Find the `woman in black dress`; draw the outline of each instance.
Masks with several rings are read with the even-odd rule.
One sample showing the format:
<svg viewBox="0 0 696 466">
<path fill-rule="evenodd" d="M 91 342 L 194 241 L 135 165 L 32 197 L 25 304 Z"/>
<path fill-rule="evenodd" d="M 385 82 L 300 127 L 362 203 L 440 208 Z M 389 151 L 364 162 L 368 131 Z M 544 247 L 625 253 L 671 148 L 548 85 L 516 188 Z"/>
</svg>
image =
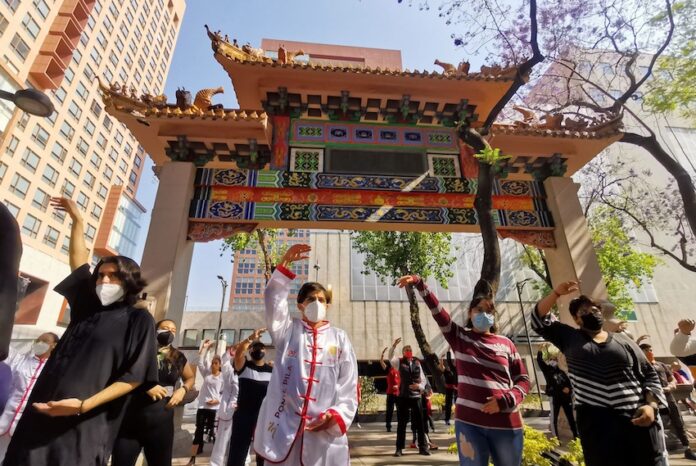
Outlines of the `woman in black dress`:
<svg viewBox="0 0 696 466">
<path fill-rule="evenodd" d="M 112 466 L 134 466 L 141 450 L 143 450 L 148 466 L 171 466 L 174 431 L 174 407 L 180 404 L 188 391 L 192 390 L 195 382 L 195 373 L 187 362 L 187 358 L 172 345 L 176 332 L 176 325 L 173 321 L 165 319 L 156 324 L 159 351 L 157 353 L 159 383 L 150 387 L 143 385 L 131 393 L 128 407 L 112 453 Z M 173 390 L 180 378 L 183 382 L 179 389 Z"/>
<path fill-rule="evenodd" d="M 122 256 L 107 257 L 98 263 L 94 273 L 90 273 L 88 262 L 89 254 L 85 244 L 83 222 L 75 202 L 64 198 L 51 198 L 53 206 L 68 213 L 72 220 L 69 261 L 72 273 L 54 289 L 66 298 L 71 310 L 71 321 L 37 381 L 23 416 L 20 420 L 5 457 L 3 466 L 106 466 L 123 416 L 125 395 L 140 385 L 157 383 L 156 342 L 154 320 L 147 311 L 133 306 L 145 284 L 140 275 L 140 267 L 132 260 Z"/>
</svg>

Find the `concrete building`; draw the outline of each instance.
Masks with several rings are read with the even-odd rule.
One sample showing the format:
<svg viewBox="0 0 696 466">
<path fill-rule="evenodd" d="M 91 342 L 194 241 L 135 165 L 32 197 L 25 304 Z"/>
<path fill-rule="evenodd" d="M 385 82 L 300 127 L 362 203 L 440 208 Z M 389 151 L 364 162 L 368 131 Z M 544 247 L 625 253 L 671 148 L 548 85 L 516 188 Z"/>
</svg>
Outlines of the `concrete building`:
<svg viewBox="0 0 696 466">
<path fill-rule="evenodd" d="M 128 129 L 104 111 L 98 82 L 117 83 L 132 93 L 158 95 L 162 93 L 185 9 L 185 0 L 157 0 L 152 2 L 104 0 L 45 0 L 27 1 L 11 0 L 0 3 L 0 88 L 13 92 L 17 89 L 31 87 L 46 91 L 57 110 L 50 118 L 31 117 L 0 100 L 0 198 L 15 215 L 21 229 L 24 252 L 20 268 L 22 275 L 31 279 L 27 295 L 20 307 L 14 338 L 30 338 L 37 333 L 48 330 L 60 331 L 60 326 L 65 324 L 65 302 L 52 288 L 69 273 L 67 254 L 71 221 L 48 207 L 49 196 L 71 196 L 83 210 L 87 240 L 94 257 L 110 254 L 132 254 L 134 242 L 138 240 L 140 216 L 144 211 L 135 198 L 146 154 Z"/>
</svg>

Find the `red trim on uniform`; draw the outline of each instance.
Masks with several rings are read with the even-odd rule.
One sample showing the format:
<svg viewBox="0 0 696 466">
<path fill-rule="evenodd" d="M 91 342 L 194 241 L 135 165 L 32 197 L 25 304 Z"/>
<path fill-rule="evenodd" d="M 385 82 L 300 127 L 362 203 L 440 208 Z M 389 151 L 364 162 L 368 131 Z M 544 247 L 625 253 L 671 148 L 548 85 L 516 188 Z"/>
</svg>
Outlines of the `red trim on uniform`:
<svg viewBox="0 0 696 466">
<path fill-rule="evenodd" d="M 38 375 L 47 359 L 47 358 L 42 359 L 40 358 L 36 358 L 39 359 L 39 363 L 33 374 L 27 387 L 18 405 L 8 426 L 7 431 L 0 435 L 4 435 L 10 432 L 14 423 L 18 416 L 20 411 L 24 406 L 28 396 L 31 392 Z"/>
<path fill-rule="evenodd" d="M 275 269 L 281 272 L 281 273 L 287 277 L 292 280 L 296 278 L 296 274 L 291 271 L 282 265 L 277 265 Z"/>
<path fill-rule="evenodd" d="M 345 434 L 347 430 L 346 427 L 345 423 L 342 417 L 336 410 L 332 409 L 328 409 L 325 413 L 329 413 L 335 418 L 340 429 L 342 434 Z"/>
</svg>

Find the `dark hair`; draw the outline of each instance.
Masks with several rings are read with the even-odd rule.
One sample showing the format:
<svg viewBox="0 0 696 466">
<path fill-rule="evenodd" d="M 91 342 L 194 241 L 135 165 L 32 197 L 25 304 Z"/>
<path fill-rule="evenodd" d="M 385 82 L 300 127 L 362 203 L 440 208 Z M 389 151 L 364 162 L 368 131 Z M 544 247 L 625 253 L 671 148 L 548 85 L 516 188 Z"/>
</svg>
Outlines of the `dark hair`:
<svg viewBox="0 0 696 466">
<path fill-rule="evenodd" d="M 211 364 L 217 360 L 218 361 L 221 366 L 222 364 L 222 360 L 220 356 L 218 355 L 214 355 L 211 360 Z"/>
<path fill-rule="evenodd" d="M 644 351 L 650 349 L 651 351 L 652 347 L 650 344 L 646 343 L 643 343 L 639 345 L 640 349 Z"/>
<path fill-rule="evenodd" d="M 56 334 L 52 332 L 45 332 L 38 336 L 46 335 L 50 335 L 53 340 L 53 343 L 56 344 L 59 342 L 59 336 Z"/>
<path fill-rule="evenodd" d="M 303 303 L 311 293 L 316 292 L 322 292 L 326 298 L 327 305 L 331 303 L 332 295 L 324 286 L 317 282 L 307 282 L 302 285 L 299 291 L 297 297 L 297 303 Z"/>
<path fill-rule="evenodd" d="M 108 256 L 101 259 L 96 266 L 92 274 L 92 281 L 96 287 L 97 280 L 100 267 L 105 264 L 116 264 L 118 271 L 118 276 L 123 284 L 124 292 L 124 301 L 131 306 L 137 302 L 139 293 L 146 287 L 147 283 L 141 276 L 141 270 L 139 265 L 133 260 L 124 256 Z"/>
<path fill-rule="evenodd" d="M 569 311 L 572 316 L 575 317 L 581 308 L 587 306 L 595 306 L 601 309 L 601 306 L 593 301 L 592 299 L 585 295 L 582 295 L 578 297 L 571 300 L 569 304 Z"/>
<path fill-rule="evenodd" d="M 265 349 L 265 344 L 259 340 L 257 340 L 250 344 L 249 349 L 250 350 L 261 349 Z"/>
<path fill-rule="evenodd" d="M 473 329 L 473 323 L 469 315 L 470 311 L 474 308 L 478 306 L 483 300 L 489 301 L 493 301 L 489 294 L 479 295 L 475 296 L 469 304 L 467 314 L 467 320 L 464 328 Z M 498 330 L 497 321 L 497 313 L 494 308 L 495 323 L 491 327 L 489 331 L 494 334 L 496 334 Z"/>
<path fill-rule="evenodd" d="M 169 349 L 167 356 L 167 360 L 171 365 L 175 365 L 179 358 L 179 355 L 182 354 L 177 348 L 170 344 Z M 160 325 L 165 322 L 171 322 L 175 324 L 177 323 L 174 320 L 166 318 L 159 321 L 155 324 L 155 330 L 159 329 Z"/>
</svg>

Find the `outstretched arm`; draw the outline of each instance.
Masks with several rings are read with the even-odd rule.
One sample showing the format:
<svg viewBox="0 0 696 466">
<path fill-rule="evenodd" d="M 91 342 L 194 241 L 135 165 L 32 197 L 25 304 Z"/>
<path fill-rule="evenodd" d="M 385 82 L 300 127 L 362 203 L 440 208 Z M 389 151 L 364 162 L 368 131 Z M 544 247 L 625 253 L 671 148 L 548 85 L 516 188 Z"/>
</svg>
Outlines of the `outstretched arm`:
<svg viewBox="0 0 696 466">
<path fill-rule="evenodd" d="M 392 366 L 393 367 L 397 368 L 398 366 L 398 357 L 395 357 L 395 350 L 398 345 L 401 341 L 401 337 L 395 339 L 392 345 L 389 350 L 388 357 L 389 360 Z"/>
<path fill-rule="evenodd" d="M 387 366 L 385 360 L 385 354 L 389 348 L 385 347 L 382 352 L 381 354 L 380 361 L 380 365 L 382 369 L 386 371 L 387 370 Z"/>
<path fill-rule="evenodd" d="M 261 328 L 255 330 L 253 334 L 238 344 L 235 350 L 234 368 L 238 373 L 242 370 L 244 366 L 246 361 L 245 354 L 251 344 L 255 341 L 259 339 L 261 334 L 267 330 L 265 328 Z"/>
<path fill-rule="evenodd" d="M 207 360 L 209 350 L 213 343 L 210 340 L 206 339 L 203 343 L 199 352 L 199 357 L 197 366 L 199 371 L 203 377 L 207 376 L 210 372 L 210 364 Z"/>
<path fill-rule="evenodd" d="M 431 312 L 433 317 L 438 324 L 443 335 L 452 348 L 457 347 L 457 335 L 459 327 L 451 318 L 449 314 L 439 302 L 437 298 L 421 278 L 417 275 L 408 275 L 401 277 L 398 281 L 398 286 L 402 288 L 408 286 L 415 286 L 418 291 Z"/>
<path fill-rule="evenodd" d="M 683 319 L 678 322 L 679 331 L 674 336 L 670 346 L 670 352 L 674 355 L 678 357 L 690 356 L 691 355 L 696 354 L 696 339 L 691 335 L 696 325 L 696 321 L 689 319 Z"/>
<path fill-rule="evenodd" d="M 66 212 L 70 217 L 72 221 L 69 248 L 69 262 L 72 271 L 89 262 L 89 251 L 86 246 L 85 240 L 84 225 L 83 219 L 79 211 L 77 204 L 71 199 L 58 197 L 51 197 L 50 202 L 51 206 L 60 211 Z"/>
</svg>

